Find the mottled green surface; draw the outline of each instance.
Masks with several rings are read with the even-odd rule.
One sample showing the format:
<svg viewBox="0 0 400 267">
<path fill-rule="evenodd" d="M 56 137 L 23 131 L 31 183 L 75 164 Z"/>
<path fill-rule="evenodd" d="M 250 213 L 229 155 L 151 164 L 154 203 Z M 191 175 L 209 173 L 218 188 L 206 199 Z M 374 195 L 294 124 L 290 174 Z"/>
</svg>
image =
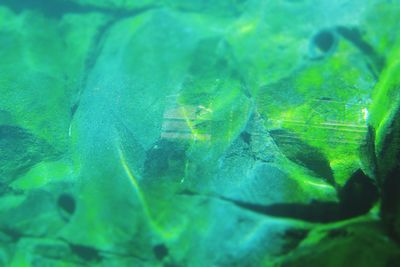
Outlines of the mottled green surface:
<svg viewBox="0 0 400 267">
<path fill-rule="evenodd" d="M 158 0 L 129 1 L 115 0 L 2 0 L 0 8 L 0 266 L 22 267 L 101 266 L 225 267 L 229 266 L 270 267 L 308 266 L 400 267 L 400 125 L 398 119 L 400 112 L 400 41 L 396 33 L 400 25 L 400 4 L 395 1 L 371 0 L 339 0 L 335 1 L 287 0 Z"/>
</svg>

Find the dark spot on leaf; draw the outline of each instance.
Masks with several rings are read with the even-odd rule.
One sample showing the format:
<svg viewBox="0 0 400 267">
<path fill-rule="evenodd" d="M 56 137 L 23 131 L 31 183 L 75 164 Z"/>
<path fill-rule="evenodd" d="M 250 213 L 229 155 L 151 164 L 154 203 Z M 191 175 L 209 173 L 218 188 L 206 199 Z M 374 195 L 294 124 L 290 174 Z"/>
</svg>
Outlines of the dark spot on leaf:
<svg viewBox="0 0 400 267">
<path fill-rule="evenodd" d="M 71 117 L 73 117 L 77 110 L 79 106 L 79 102 L 76 103 L 72 106 L 70 111 L 71 115 Z"/>
<path fill-rule="evenodd" d="M 57 203 L 59 207 L 69 214 L 73 214 L 74 213 L 76 208 L 76 204 L 74 199 L 71 195 L 67 194 L 63 194 L 59 196 Z"/>
<path fill-rule="evenodd" d="M 102 258 L 98 250 L 94 248 L 88 246 L 80 245 L 70 244 L 70 248 L 72 252 L 76 254 L 77 256 L 86 261 L 93 261 L 97 262 L 101 260 Z"/>
<path fill-rule="evenodd" d="M 240 136 L 241 136 L 241 137 L 245 143 L 250 144 L 251 139 L 251 135 L 247 132 L 246 131 L 242 132 Z"/>
<path fill-rule="evenodd" d="M 162 260 L 163 259 L 167 256 L 168 256 L 169 252 L 167 247 L 163 244 L 158 244 L 153 247 L 153 251 L 155 256 L 158 260 Z"/>
<path fill-rule="evenodd" d="M 315 44 L 322 52 L 326 53 L 330 51 L 333 47 L 335 43 L 335 37 L 333 33 L 327 30 L 323 30 L 315 35 L 313 39 L 313 40 Z"/>
<path fill-rule="evenodd" d="M 337 46 L 338 40 L 337 35 L 334 30 L 333 32 L 331 29 L 323 29 L 314 35 L 311 39 L 310 43 L 309 58 L 313 60 L 323 59 L 324 58 L 328 55 L 332 54 L 335 49 Z"/>
</svg>

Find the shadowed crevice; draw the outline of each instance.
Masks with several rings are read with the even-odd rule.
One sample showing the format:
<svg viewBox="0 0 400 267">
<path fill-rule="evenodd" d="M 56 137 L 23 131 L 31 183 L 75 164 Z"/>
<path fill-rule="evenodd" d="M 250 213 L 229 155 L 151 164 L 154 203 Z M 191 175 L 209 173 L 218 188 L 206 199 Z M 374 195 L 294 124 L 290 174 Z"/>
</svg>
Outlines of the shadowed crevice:
<svg viewBox="0 0 400 267">
<path fill-rule="evenodd" d="M 218 195 L 202 195 L 189 190 L 185 190 L 179 193 L 180 195 L 193 196 L 205 196 L 215 198 L 232 203 L 236 206 L 250 211 L 269 216 L 294 219 L 317 223 L 328 223 L 348 219 L 366 214 L 371 209 L 378 199 L 378 190 L 374 182 L 360 170 L 357 170 L 349 179 L 345 186 L 339 191 L 339 202 L 333 202 L 313 201 L 309 203 L 291 203 L 257 204 L 234 199 Z"/>
</svg>

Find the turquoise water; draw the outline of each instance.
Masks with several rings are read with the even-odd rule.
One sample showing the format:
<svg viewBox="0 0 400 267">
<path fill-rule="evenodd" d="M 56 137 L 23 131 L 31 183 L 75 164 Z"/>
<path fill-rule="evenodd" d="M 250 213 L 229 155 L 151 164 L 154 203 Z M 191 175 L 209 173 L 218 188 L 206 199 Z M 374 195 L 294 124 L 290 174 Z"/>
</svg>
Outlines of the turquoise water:
<svg viewBox="0 0 400 267">
<path fill-rule="evenodd" d="M 395 30 L 399 27 L 400 2 L 378 0 L 361 1 L 259 0 L 149 0 L 133 1 L 111 0 L 1 0 L 0 9 L 0 266 L 22 267 L 39 266 L 103 266 L 224 267 L 357 266 L 400 267 L 400 199 L 399 132 L 399 41 Z"/>
</svg>

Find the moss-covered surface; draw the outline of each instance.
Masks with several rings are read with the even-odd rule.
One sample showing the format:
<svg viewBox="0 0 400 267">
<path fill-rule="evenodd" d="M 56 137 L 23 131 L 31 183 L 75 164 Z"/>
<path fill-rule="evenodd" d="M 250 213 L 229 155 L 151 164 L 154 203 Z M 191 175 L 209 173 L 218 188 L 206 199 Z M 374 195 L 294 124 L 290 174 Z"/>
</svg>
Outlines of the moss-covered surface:
<svg viewBox="0 0 400 267">
<path fill-rule="evenodd" d="M 394 30 L 399 27 L 400 5 L 392 1 L 308 1 L 221 0 L 217 1 L 163 1 L 75 0 L 17 1 L 3 0 L 0 7 L 0 266 L 24 267 L 37 266 L 200 266 L 354 266 L 396 266 L 400 263 L 398 241 L 400 236 L 399 121 L 399 41 Z"/>
</svg>

